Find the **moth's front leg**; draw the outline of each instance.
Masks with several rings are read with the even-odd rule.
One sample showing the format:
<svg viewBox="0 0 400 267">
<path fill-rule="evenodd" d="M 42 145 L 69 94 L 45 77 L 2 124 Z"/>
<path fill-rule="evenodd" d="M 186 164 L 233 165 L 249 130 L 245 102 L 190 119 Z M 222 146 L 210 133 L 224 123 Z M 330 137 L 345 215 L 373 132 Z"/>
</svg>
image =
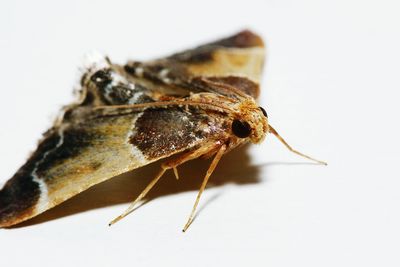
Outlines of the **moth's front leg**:
<svg viewBox="0 0 400 267">
<path fill-rule="evenodd" d="M 201 196 L 204 190 L 211 175 L 215 169 L 218 163 L 227 149 L 227 144 L 222 144 L 224 145 L 220 146 L 216 154 L 207 171 L 200 188 L 190 215 L 182 231 L 185 232 L 191 224 L 193 221 L 198 204 Z"/>
</svg>

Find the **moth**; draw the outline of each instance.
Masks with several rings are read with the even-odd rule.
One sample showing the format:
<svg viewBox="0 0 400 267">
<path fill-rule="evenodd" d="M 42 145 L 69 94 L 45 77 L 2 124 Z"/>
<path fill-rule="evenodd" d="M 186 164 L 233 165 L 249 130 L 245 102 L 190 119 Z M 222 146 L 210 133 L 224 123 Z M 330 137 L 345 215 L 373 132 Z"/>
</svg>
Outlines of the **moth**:
<svg viewBox="0 0 400 267">
<path fill-rule="evenodd" d="M 144 62 L 130 61 L 123 65 L 114 64 L 108 57 L 98 55 L 93 57 L 85 67 L 80 80 L 78 101 L 65 107 L 51 129 L 44 133 L 42 139 L 27 161 L 5 185 L 0 192 L 0 227 L 8 227 L 29 219 L 61 203 L 92 186 L 118 175 L 162 159 L 160 171 L 126 211 L 112 221 L 110 225 L 125 217 L 159 180 L 167 170 L 172 170 L 178 178 L 178 167 L 185 162 L 198 158 L 213 158 L 204 178 L 191 213 L 183 229 L 185 232 L 193 220 L 197 205 L 209 179 L 222 156 L 237 147 L 246 143 L 260 143 L 268 133 L 274 135 L 292 152 L 322 164 L 324 163 L 292 149 L 269 123 L 267 113 L 256 101 L 260 91 L 259 86 L 264 60 L 264 43 L 258 35 L 246 30 L 229 37 L 159 59 Z"/>
</svg>

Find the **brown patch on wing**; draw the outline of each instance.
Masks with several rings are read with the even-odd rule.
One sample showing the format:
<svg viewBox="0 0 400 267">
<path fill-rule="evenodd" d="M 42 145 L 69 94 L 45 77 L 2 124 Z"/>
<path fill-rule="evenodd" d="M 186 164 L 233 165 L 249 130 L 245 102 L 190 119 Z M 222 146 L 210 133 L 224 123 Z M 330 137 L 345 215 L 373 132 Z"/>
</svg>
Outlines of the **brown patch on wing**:
<svg viewBox="0 0 400 267">
<path fill-rule="evenodd" d="M 264 43 L 260 36 L 257 35 L 249 30 L 244 30 L 230 37 L 223 39 L 217 41 L 210 44 L 211 45 L 216 45 L 226 47 L 248 48 L 251 47 L 263 47 Z"/>
<path fill-rule="evenodd" d="M 257 98 L 259 95 L 259 85 L 256 83 L 244 77 L 230 76 L 226 76 L 228 77 L 208 77 L 207 79 L 212 80 L 210 81 L 226 84 L 240 90 L 241 91 L 253 97 L 253 98 Z"/>
<path fill-rule="evenodd" d="M 189 148 L 199 143 L 200 140 L 208 137 L 208 134 L 200 130 L 202 124 L 207 125 L 207 119 L 204 115 L 187 112 L 179 108 L 173 108 L 166 109 L 148 109 L 143 114 L 136 122 L 132 136 L 130 138 L 130 143 L 137 147 L 147 159 L 159 158 L 161 155 L 169 154 Z"/>
<path fill-rule="evenodd" d="M 224 77 L 206 77 L 208 78 L 200 77 L 196 77 L 192 79 L 186 84 L 182 85 L 187 88 L 191 88 L 196 89 L 201 92 L 210 92 L 219 94 L 224 95 L 236 99 L 241 97 L 235 90 L 235 89 L 240 91 L 254 98 L 257 98 L 260 92 L 258 84 L 244 77 L 230 76 Z"/>
<path fill-rule="evenodd" d="M 260 47 L 264 47 L 264 44 L 261 38 L 257 35 L 248 30 L 245 30 L 234 35 L 220 40 L 196 47 L 196 48 L 177 53 L 172 55 L 167 59 L 184 63 L 195 64 L 202 63 L 213 60 L 213 51 L 223 48 L 243 48 Z"/>
</svg>

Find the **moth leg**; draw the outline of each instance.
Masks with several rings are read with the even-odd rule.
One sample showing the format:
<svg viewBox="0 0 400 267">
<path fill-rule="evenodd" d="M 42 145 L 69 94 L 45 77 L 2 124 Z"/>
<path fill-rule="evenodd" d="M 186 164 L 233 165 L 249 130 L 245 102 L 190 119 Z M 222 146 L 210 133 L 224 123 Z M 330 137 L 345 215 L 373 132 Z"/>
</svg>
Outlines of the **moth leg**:
<svg viewBox="0 0 400 267">
<path fill-rule="evenodd" d="M 217 165 L 227 148 L 227 147 L 228 146 L 224 145 L 219 148 L 219 149 L 214 158 L 209 168 L 206 173 L 196 199 L 195 203 L 193 207 L 190 215 L 187 222 L 184 227 L 182 231 L 184 232 L 186 231 L 193 221 L 196 210 L 197 207 L 201 196 L 211 175 L 215 169 Z"/>
<path fill-rule="evenodd" d="M 316 162 L 320 164 L 327 165 L 327 163 L 323 161 L 318 160 L 304 154 L 298 151 L 293 149 L 278 133 L 270 124 L 269 126 L 269 132 L 276 136 L 277 139 L 282 143 L 292 152 L 303 157 Z"/>
<path fill-rule="evenodd" d="M 110 226 L 122 219 L 134 210 L 137 203 L 143 199 L 159 180 L 168 169 L 173 169 L 176 176 L 178 180 L 178 177 L 176 167 L 188 161 L 196 158 L 203 154 L 205 149 L 207 149 L 207 147 L 203 148 L 190 151 L 179 156 L 179 157 L 163 163 L 160 171 L 156 176 L 147 186 L 140 194 L 130 205 L 125 212 L 120 215 L 110 222 L 109 225 Z"/>
<path fill-rule="evenodd" d="M 173 167 L 174 174 L 177 180 L 179 180 L 179 175 L 178 171 L 176 167 Z"/>
</svg>

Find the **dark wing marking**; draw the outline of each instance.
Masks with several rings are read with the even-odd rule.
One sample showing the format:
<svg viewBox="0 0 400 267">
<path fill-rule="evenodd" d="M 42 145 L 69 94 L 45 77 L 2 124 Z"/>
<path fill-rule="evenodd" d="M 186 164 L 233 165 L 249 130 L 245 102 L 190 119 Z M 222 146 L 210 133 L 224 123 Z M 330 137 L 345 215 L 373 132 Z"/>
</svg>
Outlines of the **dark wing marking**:
<svg viewBox="0 0 400 267">
<path fill-rule="evenodd" d="M 95 54 L 94 59 L 84 67 L 79 89 L 80 97 L 80 101 L 76 104 L 68 108 L 71 109 L 77 105 L 86 106 L 113 105 L 117 105 L 134 104 L 152 102 L 158 99 L 154 96 L 155 88 L 147 86 L 146 82 L 143 82 L 128 76 L 121 66 L 111 63 L 110 59 L 101 55 Z"/>
</svg>

